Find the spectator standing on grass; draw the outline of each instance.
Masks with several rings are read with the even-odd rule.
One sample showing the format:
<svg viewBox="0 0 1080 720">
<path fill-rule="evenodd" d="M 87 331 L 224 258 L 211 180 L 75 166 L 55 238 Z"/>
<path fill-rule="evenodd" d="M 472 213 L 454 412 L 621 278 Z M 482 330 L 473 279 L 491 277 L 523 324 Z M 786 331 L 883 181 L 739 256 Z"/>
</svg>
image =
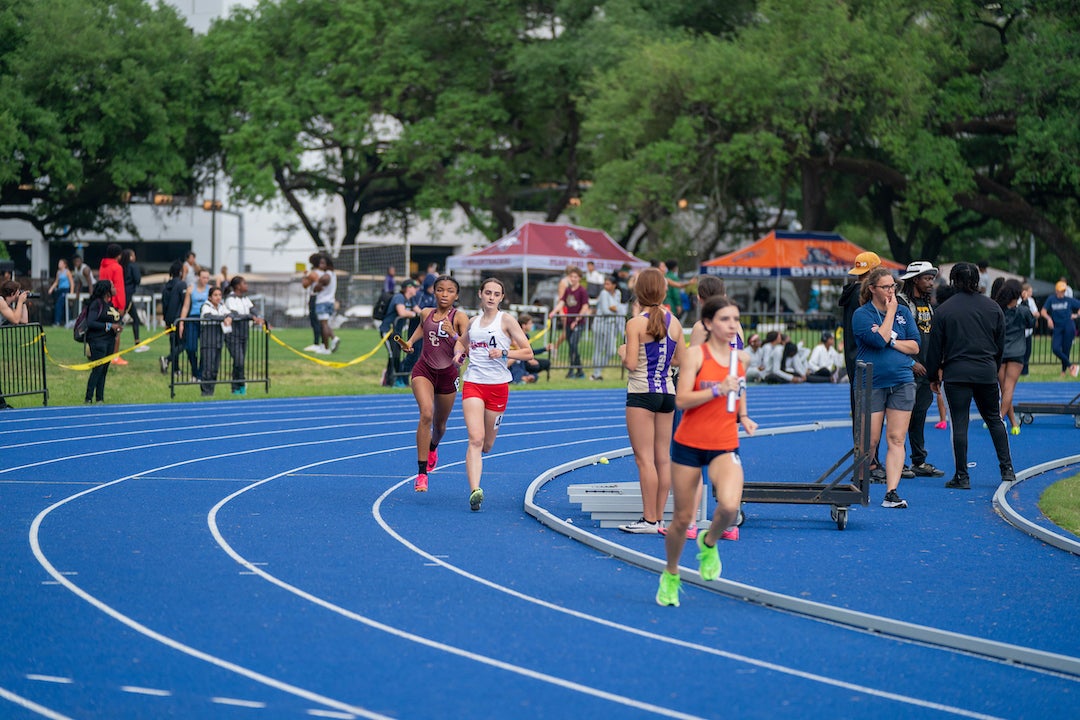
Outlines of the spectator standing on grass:
<svg viewBox="0 0 1080 720">
<path fill-rule="evenodd" d="M 618 320 L 625 312 L 619 300 L 619 295 L 616 284 L 616 279 L 612 276 L 604 278 L 603 287 L 598 296 L 595 313 L 596 318 L 593 322 L 593 371 L 590 377 L 593 380 L 602 380 L 602 370 L 606 365 L 616 349 L 616 340 L 618 333 Z"/>
<path fill-rule="evenodd" d="M 74 286 L 74 291 L 77 295 L 83 292 L 90 293 L 94 287 L 95 281 L 93 270 L 88 264 L 84 263 L 82 257 L 76 253 L 72 259 Z"/>
<path fill-rule="evenodd" d="M 1025 331 L 1034 327 L 1036 321 L 1026 304 L 1021 304 L 1023 290 L 1019 281 L 1010 279 L 1005 282 L 993 299 L 1003 311 L 1005 322 L 1005 339 L 1002 359 L 998 371 L 998 380 L 1001 396 L 1000 401 L 1002 419 L 1008 418 L 1011 426 L 1011 434 L 1019 435 L 1021 430 L 1016 418 L 1012 401 L 1016 385 L 1023 368 L 1023 357 L 1026 345 Z"/>
<path fill-rule="evenodd" d="M 123 267 L 120 263 L 120 258 L 123 252 L 121 246 L 111 242 L 106 248 L 105 253 L 100 265 L 98 274 L 99 280 L 108 280 L 112 286 L 110 298 L 113 306 L 122 318 L 126 310 L 127 302 L 125 294 L 124 273 Z M 119 353 L 120 345 L 120 333 L 115 333 L 113 337 L 114 341 L 113 353 Z M 112 359 L 112 364 L 123 366 L 128 365 L 128 361 L 118 355 Z"/>
<path fill-rule="evenodd" d="M 388 266 L 386 275 L 384 276 L 383 287 L 383 292 L 393 293 L 397 288 L 397 283 L 395 275 L 395 267 L 391 265 L 392 266 Z"/>
<path fill-rule="evenodd" d="M 697 535 L 699 570 L 702 580 L 717 580 L 722 570 L 717 545 L 723 533 L 735 523 L 742 499 L 744 476 L 739 454 L 738 428 L 740 423 L 748 435 L 753 435 L 758 426 L 748 416 L 744 371 L 748 360 L 747 353 L 734 349 L 740 330 L 739 309 L 724 296 L 715 296 L 706 301 L 701 311 L 701 318 L 707 333 L 706 343 L 688 349 L 681 363 L 676 401 L 684 413 L 670 448 L 674 511 L 665 542 L 666 563 L 655 598 L 660 606 L 679 606 L 679 563 L 686 541 L 684 536 L 696 512 L 695 494 L 702 481 L 702 468 L 707 467 L 709 481 L 717 502 L 709 527 Z"/>
<path fill-rule="evenodd" d="M 337 350 L 340 340 L 334 333 L 330 323 L 334 313 L 334 306 L 336 298 L 337 278 L 331 259 L 325 254 L 319 254 L 312 270 L 302 279 L 302 285 L 312 290 L 315 304 L 316 318 L 320 325 L 320 336 L 323 344 L 315 346 L 312 352 L 320 354 L 330 354 Z"/>
<path fill-rule="evenodd" d="M 0 285 L 0 326 L 26 324 L 28 323 L 27 299 L 29 292 L 21 289 L 19 285 L 13 280 L 4 280 Z M 0 388 L 0 410 L 12 409 L 12 406 L 7 403 Z"/>
<path fill-rule="evenodd" d="M 381 336 L 390 335 L 407 336 L 406 328 L 410 320 L 419 317 L 419 311 L 414 309 L 414 301 L 417 291 L 417 283 L 411 279 L 406 279 L 402 283 L 400 292 L 395 293 L 390 301 L 387 312 L 380 325 L 379 331 Z M 407 382 L 400 375 L 400 346 L 390 336 L 384 344 L 388 353 L 388 363 L 383 375 L 382 386 L 407 387 Z"/>
<path fill-rule="evenodd" d="M 199 275 L 201 269 L 196 260 L 196 253 L 190 250 L 185 257 L 182 272 L 182 277 L 189 286 L 193 286 L 198 281 Z M 194 311 L 197 316 L 201 307 L 194 309 Z"/>
<path fill-rule="evenodd" d="M 659 268 L 649 268 L 641 273 L 636 284 L 636 296 L 643 311 L 626 322 L 626 343 L 618 348 L 623 365 L 629 372 L 626 401 L 626 423 L 638 473 L 642 499 L 643 511 L 639 521 L 618 527 L 625 532 L 639 534 L 657 534 L 662 524 L 664 511 L 671 484 L 671 463 L 670 454 L 675 408 L 675 389 L 671 369 L 680 365 L 684 353 L 683 330 L 677 318 L 662 307 L 668 284 Z"/>
<path fill-rule="evenodd" d="M 208 296 L 200 311 L 201 325 L 199 336 L 201 347 L 202 373 L 201 393 L 203 397 L 213 396 L 220 368 L 222 347 L 225 343 L 226 333 L 232 334 L 232 318 L 223 301 L 222 289 L 211 285 L 208 290 Z"/>
<path fill-rule="evenodd" d="M 937 308 L 926 355 L 926 366 L 934 391 L 942 383 L 951 418 L 955 474 L 944 486 L 955 489 L 971 489 L 967 460 L 969 415 L 973 399 L 989 431 L 998 459 L 1001 482 L 1015 481 L 1007 432 L 1001 418 L 999 401 L 998 370 L 1004 354 L 1005 332 L 1005 315 L 997 304 L 979 292 L 979 270 L 973 263 L 959 262 L 954 265 L 950 273 L 950 284 L 956 292 Z"/>
<path fill-rule="evenodd" d="M 254 326 L 261 327 L 263 323 L 262 318 L 258 317 L 254 309 L 254 305 L 248 296 L 248 287 L 245 277 L 237 275 L 232 278 L 229 285 L 223 294 L 224 304 L 233 319 L 233 332 L 226 334 L 226 347 L 231 354 L 233 363 L 232 378 L 232 395 L 246 395 L 245 374 L 245 361 L 250 329 Z"/>
<path fill-rule="evenodd" d="M 678 271 L 678 262 L 674 259 L 668 259 L 660 265 L 667 281 L 667 286 L 665 303 L 671 310 L 675 317 L 681 320 L 684 310 L 681 290 L 686 287 L 687 283 L 679 280 Z"/>
<path fill-rule="evenodd" d="M 487 278 L 481 283 L 480 294 L 481 312 L 470 321 L 468 333 L 457 340 L 456 358 L 459 365 L 467 352 L 469 362 L 463 375 L 462 406 L 468 437 L 468 447 L 466 455 L 466 472 L 470 489 L 469 504 L 472 511 L 480 511 L 484 499 L 484 492 L 481 486 L 483 456 L 492 450 L 507 406 L 511 376 L 506 364 L 512 354 L 514 360 L 528 360 L 532 358 L 532 351 L 527 338 L 514 316 L 499 309 L 505 295 L 505 287 L 499 279 Z"/>
<path fill-rule="evenodd" d="M 200 269 L 193 284 L 189 284 L 182 309 L 181 317 L 192 319 L 188 322 L 181 322 L 179 328 L 180 335 L 184 340 L 185 348 L 193 378 L 198 381 L 201 377 L 201 366 L 199 360 L 199 341 L 200 325 L 198 321 L 203 307 L 209 298 L 210 284 L 210 274 L 208 269 Z"/>
<path fill-rule="evenodd" d="M 570 267 L 566 276 L 567 284 L 555 306 L 550 313 L 551 318 L 564 311 L 564 332 L 569 351 L 570 369 L 566 378 L 585 378 L 579 350 L 580 341 L 586 318 L 590 312 L 589 296 L 586 290 L 581 284 L 581 271 L 575 267 Z"/>
<path fill-rule="evenodd" d="M 586 262 L 585 283 L 587 292 L 591 298 L 597 298 L 603 289 L 604 283 L 606 278 L 604 274 L 596 268 L 595 264 L 592 260 Z"/>
<path fill-rule="evenodd" d="M 87 331 L 86 340 L 88 359 L 92 362 L 101 360 L 113 352 L 116 340 L 123 328 L 120 312 L 113 301 L 113 286 L 111 280 L 103 279 L 96 283 L 90 297 L 87 315 Z M 87 383 L 84 401 L 88 404 L 92 402 L 104 403 L 104 390 L 110 363 L 104 362 L 93 367 L 90 371 Z"/>
<path fill-rule="evenodd" d="M 1067 295 L 1068 285 L 1065 280 L 1059 280 L 1055 286 L 1055 294 L 1047 299 L 1041 313 L 1052 332 L 1051 345 L 1052 352 L 1061 362 L 1061 376 L 1065 377 L 1067 372 L 1076 378 L 1080 369 L 1077 364 L 1070 363 L 1071 349 L 1076 333 L 1075 320 L 1080 309 L 1080 301 Z"/>
<path fill-rule="evenodd" d="M 313 332 L 313 343 L 304 348 L 304 352 L 319 352 L 319 348 L 323 347 L 322 326 L 316 310 L 316 297 L 318 293 L 318 289 L 314 284 L 312 276 L 317 274 L 323 253 L 316 252 L 309 256 L 310 270 L 303 275 L 301 279 L 302 287 L 308 291 L 308 319 Z"/>
<path fill-rule="evenodd" d="M 416 439 L 418 471 L 414 483 L 415 492 L 428 492 L 428 474 L 437 467 L 438 459 L 438 446 L 445 433 L 448 419 L 451 413 L 458 389 L 459 369 L 455 359 L 457 339 L 469 331 L 469 319 L 455 307 L 461 289 L 457 280 L 449 276 L 441 276 L 433 284 L 436 306 L 422 309 L 420 323 L 408 339 L 404 350 L 410 354 L 418 353 L 420 357 L 413 365 L 410 384 L 419 412 Z"/>
<path fill-rule="evenodd" d="M 881 507 L 906 509 L 908 503 L 900 497 L 897 491 L 904 463 L 906 437 L 915 397 L 913 359 L 919 352 L 919 330 L 909 309 L 896 298 L 896 282 L 887 268 L 878 266 L 863 275 L 860 297 L 863 303 L 851 319 L 858 361 L 873 364 L 873 386 L 870 403 L 871 419 L 870 448 L 877 448 L 885 425 L 887 448 L 885 464 L 886 493 Z"/>
<path fill-rule="evenodd" d="M 54 312 L 53 325 L 58 326 L 64 326 L 67 322 L 67 297 L 72 288 L 73 278 L 65 259 L 59 259 L 55 278 L 48 290 L 48 294 L 54 299 Z"/>
<path fill-rule="evenodd" d="M 130 317 L 130 322 L 133 330 L 134 342 L 137 346 L 140 339 L 140 329 L 141 323 L 135 301 L 135 293 L 141 284 L 142 272 L 136 261 L 136 255 L 133 249 L 127 248 L 122 251 L 120 262 L 123 268 L 126 304 L 124 314 Z M 135 352 L 145 352 L 149 350 L 148 346 L 135 347 Z"/>
<path fill-rule="evenodd" d="M 166 326 L 174 328 L 173 332 L 168 334 L 170 350 L 168 355 L 160 357 L 159 362 L 162 374 L 168 373 L 170 365 L 175 366 L 183 346 L 183 339 L 179 336 L 178 320 L 182 315 L 184 303 L 188 288 L 181 277 L 182 271 L 182 263 L 178 260 L 173 262 L 169 269 L 169 279 L 164 286 L 161 295 L 162 316 Z"/>
<path fill-rule="evenodd" d="M 925 426 L 927 413 L 936 396 L 930 387 L 930 378 L 926 372 L 925 359 L 929 336 L 933 325 L 934 311 L 932 303 L 933 289 L 938 273 L 931 263 L 924 261 L 911 262 L 901 278 L 903 285 L 897 297 L 911 312 L 919 332 L 919 352 L 914 356 L 912 368 L 915 384 L 915 398 L 908 429 L 911 463 L 909 471 L 912 476 L 927 477 L 943 477 L 944 471 L 925 461 L 928 455 L 925 445 Z"/>
</svg>

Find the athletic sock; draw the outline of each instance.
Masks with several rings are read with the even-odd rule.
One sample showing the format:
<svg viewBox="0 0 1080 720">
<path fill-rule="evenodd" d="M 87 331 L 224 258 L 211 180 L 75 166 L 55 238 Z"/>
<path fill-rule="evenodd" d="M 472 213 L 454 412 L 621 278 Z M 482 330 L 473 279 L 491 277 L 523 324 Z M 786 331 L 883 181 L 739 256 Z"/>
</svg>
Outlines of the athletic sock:
<svg viewBox="0 0 1080 720">
<path fill-rule="evenodd" d="M 429 452 L 434 452 L 437 448 L 437 444 L 431 443 L 429 443 Z"/>
<path fill-rule="evenodd" d="M 427 459 L 418 461 L 418 474 L 427 474 Z"/>
</svg>

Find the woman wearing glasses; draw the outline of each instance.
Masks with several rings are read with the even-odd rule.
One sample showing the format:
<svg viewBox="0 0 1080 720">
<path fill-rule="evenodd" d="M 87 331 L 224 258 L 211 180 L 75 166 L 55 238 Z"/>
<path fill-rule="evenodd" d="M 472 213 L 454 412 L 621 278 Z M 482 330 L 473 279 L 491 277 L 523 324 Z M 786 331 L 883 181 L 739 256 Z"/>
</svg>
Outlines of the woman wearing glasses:
<svg viewBox="0 0 1080 720">
<path fill-rule="evenodd" d="M 877 266 L 863 277 L 860 293 L 861 307 L 853 314 L 852 325 L 857 347 L 857 360 L 873 364 L 873 384 L 871 396 L 871 427 L 870 448 L 876 448 L 881 438 L 883 420 L 886 424 L 886 494 L 881 506 L 888 508 L 906 508 L 907 504 L 897 493 L 905 456 L 905 439 L 915 396 L 913 357 L 919 353 L 919 330 L 909 309 L 896 299 L 896 282 L 887 268 Z"/>
</svg>

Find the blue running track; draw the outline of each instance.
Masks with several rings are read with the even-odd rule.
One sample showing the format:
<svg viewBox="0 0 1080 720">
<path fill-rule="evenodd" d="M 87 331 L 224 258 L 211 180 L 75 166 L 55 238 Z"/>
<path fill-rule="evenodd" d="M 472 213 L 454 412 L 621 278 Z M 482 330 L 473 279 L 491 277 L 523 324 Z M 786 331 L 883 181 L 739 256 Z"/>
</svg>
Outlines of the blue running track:
<svg viewBox="0 0 1080 720">
<path fill-rule="evenodd" d="M 514 391 L 499 439 L 484 465 L 483 511 L 470 513 L 464 469 L 465 431 L 457 405 L 427 494 L 414 494 L 416 407 L 410 395 L 21 410 L 0 415 L 5 445 L 0 470 L 0 638 L 0 718 L 779 718 L 1080 718 L 1080 636 L 1073 624 L 1080 602 L 1080 556 L 1032 537 L 1003 520 L 991 504 L 999 480 L 989 437 L 976 420 L 971 429 L 972 491 L 946 490 L 943 477 L 902 481 L 909 510 L 881 509 L 882 485 L 873 486 L 870 507 L 853 507 L 846 530 L 838 531 L 825 506 L 747 505 L 741 541 L 722 543 L 723 581 L 808 603 L 837 615 L 828 621 L 686 583 L 679 609 L 654 604 L 657 575 L 598 548 L 605 542 L 656 560 L 664 555 L 660 539 L 601 529 L 566 500 L 568 483 L 636 480 L 624 424 L 624 391 Z M 750 412 L 765 429 L 822 422 L 821 429 L 748 438 L 741 449 L 749 480 L 813 481 L 850 445 L 846 386 L 751 387 Z M 1066 416 L 1040 416 L 1011 440 L 1017 471 L 1080 453 L 1080 432 Z M 601 540 L 598 547 L 569 538 L 526 514 L 523 501 L 532 482 L 552 468 L 603 454 L 614 459 L 555 475 L 535 493 L 538 507 Z M 1008 489 L 1009 505 L 1034 523 L 1080 543 L 1039 516 L 1037 495 L 1051 480 L 1077 473 L 1078 458 Z M 1057 401 L 1074 395 L 1074 383 L 1021 384 L 1018 400 Z M 927 428 L 929 461 L 952 473 L 949 432 Z M 964 647 L 968 640 L 1032 657 L 1017 663 Z M 691 545 L 682 559 L 690 575 L 697 569 Z"/>
</svg>

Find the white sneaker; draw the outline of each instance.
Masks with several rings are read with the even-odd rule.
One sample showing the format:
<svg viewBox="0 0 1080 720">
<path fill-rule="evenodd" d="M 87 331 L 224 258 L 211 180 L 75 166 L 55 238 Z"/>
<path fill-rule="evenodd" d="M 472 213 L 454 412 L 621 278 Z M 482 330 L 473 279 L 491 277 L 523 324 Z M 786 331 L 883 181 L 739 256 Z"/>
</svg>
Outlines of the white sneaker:
<svg viewBox="0 0 1080 720">
<path fill-rule="evenodd" d="M 340 338 L 336 335 L 332 340 L 330 348 L 330 352 L 336 352 L 338 348 L 340 342 Z"/>
<path fill-rule="evenodd" d="M 653 523 L 647 522 L 642 516 L 638 521 L 625 525 L 620 525 L 619 529 L 625 532 L 635 534 L 659 534 L 660 526 L 659 522 Z"/>
<path fill-rule="evenodd" d="M 316 350 L 312 351 L 316 354 L 325 355 L 331 354 L 331 350 L 323 346 L 318 346 Z"/>
<path fill-rule="evenodd" d="M 324 346 L 316 344 L 312 344 L 302 349 L 306 352 L 319 352 L 317 351 Z"/>
<path fill-rule="evenodd" d="M 148 345 L 144 345 L 136 348 L 135 348 L 134 352 L 139 353 L 146 352 L 150 349 Z"/>
</svg>

